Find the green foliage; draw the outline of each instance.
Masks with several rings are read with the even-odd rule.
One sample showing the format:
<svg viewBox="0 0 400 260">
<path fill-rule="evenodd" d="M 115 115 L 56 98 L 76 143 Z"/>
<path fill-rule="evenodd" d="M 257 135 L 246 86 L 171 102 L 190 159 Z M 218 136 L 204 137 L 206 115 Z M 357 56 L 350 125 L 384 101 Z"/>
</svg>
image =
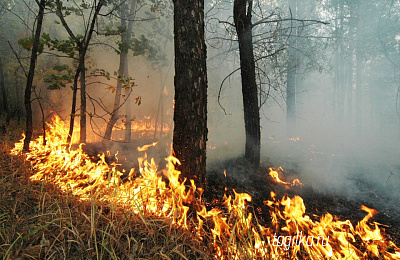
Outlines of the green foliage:
<svg viewBox="0 0 400 260">
<path fill-rule="evenodd" d="M 99 69 L 97 68 L 93 70 L 90 73 L 90 75 L 95 76 L 99 76 L 104 77 L 108 80 L 112 79 L 111 78 L 111 74 L 107 71 L 103 69 Z"/>
<path fill-rule="evenodd" d="M 63 40 L 55 38 L 56 39 L 51 39 L 50 35 L 47 33 L 43 33 L 42 36 L 42 41 L 49 49 L 53 51 L 54 50 L 61 52 L 68 55 L 70 58 L 74 58 L 75 54 L 78 50 L 78 47 L 76 43 L 72 38 L 68 38 L 67 40 Z M 80 35 L 75 36 L 80 40 L 83 38 L 83 37 L 84 36 Z"/>
<path fill-rule="evenodd" d="M 49 83 L 48 89 L 53 90 L 59 89 L 67 86 L 67 84 L 71 84 L 73 82 L 74 76 L 73 71 L 68 65 L 64 64 L 65 65 L 56 65 L 53 67 L 54 73 L 52 73 L 44 78 L 44 82 Z"/>
<path fill-rule="evenodd" d="M 135 56 L 146 55 L 146 54 L 150 57 L 154 57 L 156 53 L 156 52 L 155 48 L 151 45 L 150 41 L 143 35 L 141 35 L 141 37 L 139 39 L 135 38 L 134 37 L 131 43 L 130 48 L 133 52 L 134 57 Z"/>
<path fill-rule="evenodd" d="M 122 87 L 126 92 L 131 90 L 132 88 L 136 86 L 136 85 L 133 78 L 132 77 L 128 77 L 123 75 L 118 75 L 117 78 L 118 82 L 122 84 Z M 114 75 L 116 73 L 115 71 Z"/>
<path fill-rule="evenodd" d="M 26 37 L 18 39 L 18 44 L 25 49 L 29 51 L 31 50 L 34 44 L 34 40 L 33 37 Z M 45 43 L 42 39 L 41 41 L 40 39 L 38 49 L 38 53 L 40 54 L 44 51 L 44 47 Z"/>
<path fill-rule="evenodd" d="M 104 26 L 104 35 L 107 36 L 115 35 L 119 35 L 125 31 L 126 31 L 126 29 L 120 26 L 119 26 L 115 29 L 113 29 L 111 25 L 108 25 Z"/>
</svg>

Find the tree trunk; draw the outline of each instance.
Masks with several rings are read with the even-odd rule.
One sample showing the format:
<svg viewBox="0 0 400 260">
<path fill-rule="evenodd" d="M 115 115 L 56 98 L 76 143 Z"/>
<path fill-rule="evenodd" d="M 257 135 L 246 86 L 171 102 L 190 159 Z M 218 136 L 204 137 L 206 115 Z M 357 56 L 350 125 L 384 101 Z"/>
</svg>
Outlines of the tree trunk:
<svg viewBox="0 0 400 260">
<path fill-rule="evenodd" d="M 207 123 L 207 79 L 206 56 L 206 48 L 204 36 L 204 0 L 174 0 L 174 34 L 175 56 L 175 75 L 174 79 L 175 91 L 174 127 L 173 134 L 173 150 L 176 157 L 180 160 L 181 164 L 176 168 L 182 172 L 181 178 L 187 178 L 186 184 L 189 184 L 189 179 L 193 179 L 198 187 L 206 187 L 206 159 Z"/>
<path fill-rule="evenodd" d="M 125 131 L 125 140 L 126 142 L 130 142 L 131 140 L 131 134 L 132 116 L 132 98 L 130 95 L 126 100 L 126 114 Z"/>
<path fill-rule="evenodd" d="M 290 35 L 288 41 L 288 52 L 287 75 L 287 87 L 286 100 L 287 106 L 286 113 L 287 111 L 286 124 L 286 133 L 287 137 L 295 137 L 296 133 L 296 102 L 297 68 L 298 64 L 297 55 L 297 28 L 292 21 Z M 292 18 L 297 18 L 297 4 L 296 0 L 290 0 L 289 5 L 291 13 Z"/>
<path fill-rule="evenodd" d="M 74 124 L 76 109 L 76 104 L 78 85 L 78 80 L 80 72 L 80 67 L 78 67 L 78 69 L 75 73 L 73 87 L 73 92 L 71 110 L 70 119 L 69 132 L 67 138 L 67 143 L 70 144 L 71 142 L 74 128 Z"/>
<path fill-rule="evenodd" d="M 128 66 L 128 56 L 129 46 L 131 39 L 132 30 L 134 21 L 132 16 L 133 16 L 136 9 L 136 4 L 137 0 L 132 0 L 131 3 L 129 16 L 126 15 L 128 7 L 125 0 L 121 0 L 123 3 L 121 10 L 121 27 L 126 30 L 121 34 L 121 48 L 119 70 L 119 77 L 129 77 Z M 111 140 L 112 130 L 114 126 L 118 120 L 120 113 L 119 114 L 121 103 L 122 83 L 118 80 L 115 94 L 113 111 L 112 112 L 111 117 L 107 124 L 105 133 L 104 140 Z M 130 124 L 129 126 L 129 135 L 127 134 L 128 130 L 125 131 L 126 139 L 130 141 Z M 127 127 L 127 122 L 125 124 Z M 128 110 L 128 103 L 127 108 Z"/>
<path fill-rule="evenodd" d="M 80 115 L 80 143 L 85 143 L 86 141 L 86 91 L 86 79 L 85 58 L 83 58 L 83 60 L 81 64 L 80 75 L 80 91 L 81 97 L 80 95 L 81 100 Z"/>
<path fill-rule="evenodd" d="M 119 118 L 119 111 L 121 104 L 122 82 L 119 80 L 117 80 L 117 84 L 114 101 L 114 105 L 110 120 L 108 121 L 104 137 L 104 140 L 111 140 L 112 130 Z M 119 74 L 117 74 L 121 77 L 126 77 L 127 75 L 128 67 L 127 69 L 128 63 L 128 58 L 127 60 L 128 52 L 126 51 L 121 51 L 120 56 Z"/>
<path fill-rule="evenodd" d="M 93 14 L 88 28 L 86 28 L 85 34 L 85 38 L 80 40 L 76 36 L 71 29 L 65 20 L 62 12 L 63 8 L 60 0 L 56 0 L 57 11 L 56 13 L 60 20 L 62 24 L 68 33 L 70 37 L 74 40 L 78 47 L 79 57 L 77 68 L 74 79 L 73 90 L 73 97 L 71 110 L 69 132 L 67 138 L 67 143 L 71 143 L 74 127 L 74 123 L 76 108 L 76 100 L 78 85 L 78 81 L 80 75 L 81 77 L 81 131 L 80 142 L 86 142 L 86 102 L 85 77 L 85 58 L 95 27 L 97 19 L 101 9 L 106 2 L 104 0 L 100 0 L 94 7 Z"/>
<path fill-rule="evenodd" d="M 4 66 L 4 65 L 2 60 L 0 56 L 0 84 L 2 99 L 3 106 L 2 109 L 4 111 L 1 111 L 5 114 L 6 120 L 6 125 L 9 125 L 10 121 L 10 110 L 8 105 L 8 101 L 7 94 L 5 87 Z"/>
<path fill-rule="evenodd" d="M 252 12 L 252 0 L 235 0 L 233 12 L 235 25 L 239 41 L 240 63 L 241 70 L 242 88 L 245 129 L 246 138 L 245 151 L 245 158 L 251 162 L 254 166 L 258 167 L 260 162 L 260 139 L 261 135 L 260 130 L 260 120 L 258 98 L 258 92 L 255 73 L 255 63 L 253 51 L 251 14 Z"/>
<path fill-rule="evenodd" d="M 30 66 L 28 74 L 27 79 L 24 102 L 26 111 L 26 129 L 24 142 L 23 151 L 28 152 L 29 150 L 29 145 L 32 137 L 33 131 L 32 111 L 31 102 L 31 98 L 32 88 L 35 70 L 36 62 L 38 54 L 38 50 L 42 27 L 46 0 L 40 0 L 39 5 L 39 12 L 37 18 L 37 24 L 34 39 L 31 55 L 30 62 Z"/>
</svg>

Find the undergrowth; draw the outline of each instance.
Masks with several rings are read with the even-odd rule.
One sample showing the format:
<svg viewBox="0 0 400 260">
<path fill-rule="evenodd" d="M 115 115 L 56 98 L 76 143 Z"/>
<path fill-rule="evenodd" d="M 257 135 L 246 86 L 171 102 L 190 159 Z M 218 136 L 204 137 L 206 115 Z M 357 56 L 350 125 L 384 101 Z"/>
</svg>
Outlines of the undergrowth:
<svg viewBox="0 0 400 260">
<path fill-rule="evenodd" d="M 82 202 L 72 195 L 63 193 L 53 186 L 45 183 L 32 183 L 29 179 L 32 173 L 29 162 L 24 161 L 23 156 L 10 156 L 10 150 L 15 142 L 20 136 L 20 132 L 15 126 L 13 131 L 1 136 L 0 147 L 0 258 L 6 259 L 130 259 L 211 259 L 209 248 L 200 241 L 196 240 L 190 232 L 175 227 L 169 219 L 146 216 L 139 216 L 122 209 L 99 203 L 93 199 L 88 202 Z"/>
</svg>

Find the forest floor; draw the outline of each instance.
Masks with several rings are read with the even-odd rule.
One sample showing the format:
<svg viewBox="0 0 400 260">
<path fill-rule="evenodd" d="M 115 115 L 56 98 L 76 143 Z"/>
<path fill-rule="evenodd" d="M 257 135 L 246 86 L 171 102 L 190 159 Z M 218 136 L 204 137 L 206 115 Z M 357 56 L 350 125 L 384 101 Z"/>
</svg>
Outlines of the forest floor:
<svg viewBox="0 0 400 260">
<path fill-rule="evenodd" d="M 122 209 L 111 208 L 95 201 L 83 202 L 68 194 L 63 193 L 56 187 L 50 184 L 30 182 L 29 177 L 33 174 L 29 162 L 25 161 L 23 156 L 16 156 L 9 154 L 15 143 L 20 139 L 22 128 L 15 126 L 3 136 L 0 142 L 0 256 L 4 259 L 211 259 L 213 252 L 208 243 L 194 239 L 190 232 L 175 227 L 169 219 L 135 215 Z M 290 197 L 300 195 L 303 199 L 307 210 L 307 214 L 315 218 L 329 212 L 342 220 L 349 219 L 354 225 L 367 214 L 359 208 L 363 203 L 372 208 L 385 198 L 376 198 L 372 201 L 367 198 L 358 200 L 318 193 L 307 187 L 287 187 L 273 182 L 267 175 L 266 169 L 255 171 L 241 159 L 230 159 L 209 170 L 208 181 L 208 190 L 204 198 L 208 207 L 219 205 L 225 193 L 232 194 L 232 189 L 250 194 L 253 199 L 248 208 L 255 214 L 259 222 L 264 225 L 270 224 L 270 208 L 263 203 L 266 199 L 270 199 L 269 195 L 272 190 L 280 197 L 287 193 Z M 386 237 L 397 245 L 400 245 L 400 219 L 397 211 L 386 207 L 372 219 L 385 225 Z M 104 148 L 93 145 L 86 148 L 88 152 L 94 154 Z M 296 176 L 295 172 L 287 172 L 287 179 Z M 127 145 L 126 150 L 134 151 Z M 136 166 L 133 162 L 128 166 Z M 224 170 L 228 173 L 225 177 Z M 366 191 L 370 187 L 365 186 Z"/>
</svg>

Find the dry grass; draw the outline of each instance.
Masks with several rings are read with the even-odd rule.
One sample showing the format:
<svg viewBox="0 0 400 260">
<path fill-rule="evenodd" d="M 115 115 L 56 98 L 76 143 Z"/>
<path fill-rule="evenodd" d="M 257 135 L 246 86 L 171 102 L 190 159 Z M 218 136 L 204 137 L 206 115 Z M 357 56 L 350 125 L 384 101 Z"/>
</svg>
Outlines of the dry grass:
<svg viewBox="0 0 400 260">
<path fill-rule="evenodd" d="M 20 132 L 16 131 L 2 136 L 0 143 L 0 258 L 5 259 L 211 259 L 210 250 L 201 242 L 193 238 L 192 234 L 187 231 L 176 228 L 168 219 L 138 216 L 129 212 L 102 204 L 94 200 L 87 202 L 81 202 L 69 194 L 63 194 L 56 187 L 43 183 L 33 183 L 29 181 L 31 170 L 29 163 L 21 156 L 11 156 L 9 151 L 13 144 L 20 136 Z"/>
</svg>

